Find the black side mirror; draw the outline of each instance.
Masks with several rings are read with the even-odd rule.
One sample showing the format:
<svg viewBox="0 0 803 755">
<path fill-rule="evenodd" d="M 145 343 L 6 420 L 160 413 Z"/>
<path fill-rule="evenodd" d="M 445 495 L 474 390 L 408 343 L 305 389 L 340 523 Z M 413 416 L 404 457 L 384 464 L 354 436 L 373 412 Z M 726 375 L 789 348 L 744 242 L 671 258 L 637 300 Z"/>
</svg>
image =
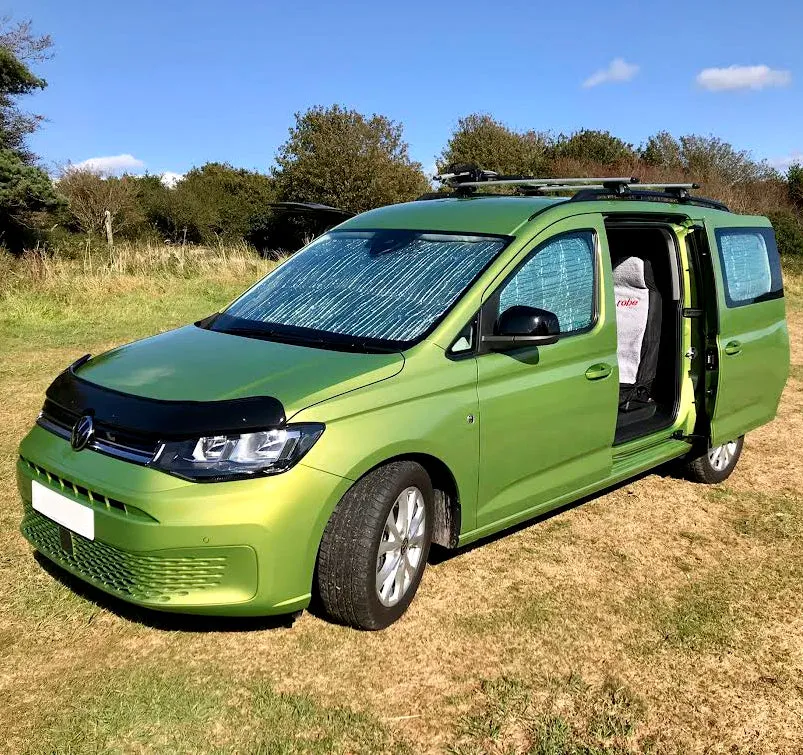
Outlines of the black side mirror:
<svg viewBox="0 0 803 755">
<path fill-rule="evenodd" d="M 516 305 L 505 310 L 500 316 L 496 324 L 494 335 L 484 336 L 482 340 L 493 350 L 500 351 L 528 346 L 548 345 L 557 342 L 560 332 L 560 325 L 557 317 L 554 313 L 538 308 L 522 305 Z"/>
</svg>

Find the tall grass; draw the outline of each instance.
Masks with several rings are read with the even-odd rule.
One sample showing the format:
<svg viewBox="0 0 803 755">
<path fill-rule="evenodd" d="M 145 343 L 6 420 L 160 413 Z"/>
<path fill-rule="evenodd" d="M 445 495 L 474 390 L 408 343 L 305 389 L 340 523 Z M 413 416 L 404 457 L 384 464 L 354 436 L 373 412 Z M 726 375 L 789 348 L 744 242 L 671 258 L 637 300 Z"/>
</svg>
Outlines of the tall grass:
<svg viewBox="0 0 803 755">
<path fill-rule="evenodd" d="M 124 243 L 112 248 L 53 250 L 34 249 L 17 258 L 0 253 L 0 354 L 24 347 L 34 333 L 41 346 L 84 348 L 87 343 L 117 339 L 122 329 L 130 340 L 193 321 L 219 310 L 276 265 L 276 261 L 263 258 L 245 244 L 213 247 L 175 246 L 143 242 Z"/>
<path fill-rule="evenodd" d="M 223 282 L 255 279 L 265 274 L 276 265 L 275 261 L 261 257 L 251 247 L 244 243 L 211 247 L 168 245 L 145 241 L 141 242 L 123 242 L 111 248 L 104 246 L 86 246 L 82 251 L 38 248 L 26 251 L 19 259 L 0 252 L 0 292 L 36 289 L 58 288 L 79 278 L 82 287 L 104 291 L 110 285 L 115 287 L 126 280 L 164 278 L 207 278 Z"/>
</svg>

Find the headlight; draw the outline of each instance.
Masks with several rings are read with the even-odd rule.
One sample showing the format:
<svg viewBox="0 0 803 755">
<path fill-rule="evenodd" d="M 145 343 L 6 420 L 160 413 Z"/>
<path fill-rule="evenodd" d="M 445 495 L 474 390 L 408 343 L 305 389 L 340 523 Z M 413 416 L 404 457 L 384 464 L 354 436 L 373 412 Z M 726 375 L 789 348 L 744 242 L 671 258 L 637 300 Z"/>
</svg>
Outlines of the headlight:
<svg viewBox="0 0 803 755">
<path fill-rule="evenodd" d="M 233 435 L 208 436 L 190 440 L 163 442 L 150 466 L 176 476 L 191 480 L 207 482 L 246 478 L 261 474 L 276 474 L 288 469 L 300 460 L 319 438 L 325 428 L 322 424 L 297 424 L 281 429 Z"/>
</svg>

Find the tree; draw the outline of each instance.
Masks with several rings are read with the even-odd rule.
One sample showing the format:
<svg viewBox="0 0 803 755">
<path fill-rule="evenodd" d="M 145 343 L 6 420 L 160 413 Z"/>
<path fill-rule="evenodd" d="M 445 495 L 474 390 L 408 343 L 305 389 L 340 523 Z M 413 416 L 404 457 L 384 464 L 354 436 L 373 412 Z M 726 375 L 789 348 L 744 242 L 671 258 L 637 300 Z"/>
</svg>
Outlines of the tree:
<svg viewBox="0 0 803 755">
<path fill-rule="evenodd" d="M 167 237 L 175 241 L 185 240 L 197 243 L 215 243 L 219 241 L 240 241 L 249 234 L 253 217 L 264 212 L 266 207 L 277 198 L 273 179 L 269 176 L 245 169 L 235 168 L 225 163 L 209 163 L 191 170 L 172 188 L 165 187 L 155 175 L 136 179 L 140 200 L 149 223 Z"/>
<path fill-rule="evenodd" d="M 38 167 L 27 164 L 17 152 L 0 147 L 0 243 L 14 250 L 19 249 L 28 241 L 35 224 L 34 220 L 37 213 L 55 209 L 60 204 L 48 175 Z"/>
<path fill-rule="evenodd" d="M 780 175 L 764 161 L 754 161 L 748 151 L 735 149 L 731 144 L 715 136 L 702 136 L 693 134 L 680 137 L 681 152 L 684 165 L 690 176 L 697 180 L 719 179 L 731 184 L 778 179 Z"/>
<path fill-rule="evenodd" d="M 0 47 L 9 51 L 19 60 L 25 62 L 41 62 L 51 59 L 53 55 L 51 51 L 53 44 L 52 38 L 48 35 L 37 35 L 33 33 L 31 19 L 13 23 L 10 16 L 2 16 L 0 20 Z"/>
<path fill-rule="evenodd" d="M 67 167 L 57 184 L 59 192 L 66 198 L 68 211 L 76 225 L 91 239 L 92 234 L 105 228 L 107 216 L 111 230 L 120 230 L 139 221 L 139 209 L 136 199 L 136 188 L 129 176 L 117 177 L 105 177 L 93 171 Z M 107 231 L 107 238 L 111 244 L 111 233 Z"/>
<path fill-rule="evenodd" d="M 486 170 L 493 170 L 503 174 L 526 175 L 536 175 L 543 173 L 548 140 L 546 136 L 535 131 L 519 132 L 514 131 L 487 114 L 475 113 L 460 119 L 439 159 L 439 168 L 443 171 L 448 165 L 472 163 Z"/>
<path fill-rule="evenodd" d="M 632 145 L 606 131 L 582 129 L 568 136 L 561 134 L 558 138 L 553 148 L 552 153 L 555 158 L 566 158 L 602 166 L 612 166 L 623 161 L 628 161 L 636 158 L 636 153 Z"/>
<path fill-rule="evenodd" d="M 256 222 L 261 224 L 272 203 L 277 199 L 273 177 L 253 171 L 234 167 L 225 163 L 207 163 L 186 173 L 174 186 L 166 186 L 157 175 L 131 176 L 126 177 L 133 188 L 134 197 L 140 209 L 141 221 L 137 227 L 128 225 L 125 232 L 140 235 L 155 232 L 170 241 L 211 244 L 222 242 L 237 242 L 250 237 Z"/>
<path fill-rule="evenodd" d="M 279 149 L 274 174 L 280 199 L 294 201 L 317 202 L 357 212 L 380 206 L 414 199 L 430 187 L 419 164 L 410 159 L 407 144 L 402 137 L 402 126 L 379 114 L 368 118 L 355 111 L 335 105 L 329 108 L 317 107 L 295 115 L 295 126 L 291 128 L 289 138 Z"/>
<path fill-rule="evenodd" d="M 170 209 L 172 189 L 165 185 L 159 175 L 146 174 L 141 176 L 128 176 L 131 185 L 134 198 L 139 208 L 141 222 L 137 224 L 131 224 L 126 230 L 126 234 L 130 234 L 136 237 L 142 237 L 155 234 L 163 239 L 167 237 L 172 237 L 173 228 Z"/>
<path fill-rule="evenodd" d="M 773 226 L 780 254 L 789 261 L 790 257 L 795 257 L 799 262 L 803 261 L 803 221 L 797 213 L 780 208 L 768 214 L 770 220 Z"/>
<path fill-rule="evenodd" d="M 11 25 L 9 17 L 0 18 L 0 146 L 17 151 L 28 162 L 33 162 L 33 155 L 27 150 L 24 139 L 37 129 L 44 117 L 22 111 L 16 103 L 16 98 L 46 87 L 46 82 L 32 73 L 27 64 L 34 62 L 40 62 L 49 58 L 52 41 L 49 36 L 37 36 L 32 34 L 30 20 Z"/>
<path fill-rule="evenodd" d="M 50 45 L 49 38 L 32 36 L 29 22 L 10 26 L 8 19 L 0 19 L 0 230 L 3 244 L 15 251 L 20 250 L 32 238 L 36 214 L 55 207 L 58 203 L 52 184 L 45 172 L 35 166 L 33 156 L 25 146 L 25 137 L 35 130 L 41 118 L 22 112 L 17 105 L 16 99 L 46 86 L 45 81 L 34 74 L 26 64 L 26 60 L 38 60 L 45 56 Z"/>
<path fill-rule="evenodd" d="M 683 154 L 680 142 L 667 131 L 661 131 L 648 138 L 646 145 L 641 149 L 641 159 L 648 164 L 663 167 L 685 169 Z"/>
<path fill-rule="evenodd" d="M 718 182 L 728 185 L 767 181 L 778 181 L 782 176 L 765 162 L 754 160 L 748 151 L 737 150 L 729 143 L 715 136 L 705 136 L 690 134 L 676 138 L 664 130 L 650 137 L 641 151 L 641 159 L 647 164 L 682 171 L 689 179 L 716 184 Z"/>
<path fill-rule="evenodd" d="M 216 240 L 241 240 L 248 234 L 252 217 L 277 198 L 273 180 L 268 176 L 254 171 L 234 167 L 226 163 L 212 163 L 190 170 L 172 191 L 174 220 L 179 231 L 184 227 L 190 227 L 193 235 L 205 243 L 211 243 Z"/>
<path fill-rule="evenodd" d="M 788 191 L 790 201 L 798 210 L 803 211 L 803 166 L 799 163 L 794 163 L 788 167 L 787 175 Z"/>
</svg>

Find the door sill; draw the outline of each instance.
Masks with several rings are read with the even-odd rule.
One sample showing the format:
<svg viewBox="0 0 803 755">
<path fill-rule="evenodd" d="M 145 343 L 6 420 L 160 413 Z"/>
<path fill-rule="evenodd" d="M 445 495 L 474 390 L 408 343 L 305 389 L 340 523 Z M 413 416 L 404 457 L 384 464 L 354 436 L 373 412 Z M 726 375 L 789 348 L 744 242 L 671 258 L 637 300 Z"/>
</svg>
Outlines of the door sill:
<svg viewBox="0 0 803 755">
<path fill-rule="evenodd" d="M 636 440 L 647 438 L 674 427 L 677 416 L 676 412 L 669 414 L 660 411 L 648 420 L 631 425 L 626 425 L 622 427 L 617 427 L 613 445 L 615 450 L 618 446 L 624 445 Z"/>
</svg>

